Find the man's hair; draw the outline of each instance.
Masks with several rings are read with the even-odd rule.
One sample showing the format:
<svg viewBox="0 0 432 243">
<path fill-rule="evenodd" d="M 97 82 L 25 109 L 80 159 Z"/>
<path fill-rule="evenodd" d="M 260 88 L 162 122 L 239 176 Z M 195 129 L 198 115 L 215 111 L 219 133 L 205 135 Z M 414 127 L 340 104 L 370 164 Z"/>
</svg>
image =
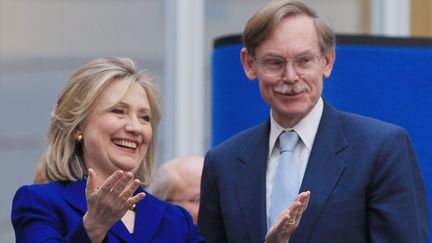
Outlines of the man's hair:
<svg viewBox="0 0 432 243">
<path fill-rule="evenodd" d="M 197 156 L 193 156 L 191 157 L 179 157 L 168 161 L 162 164 L 156 172 L 153 181 L 147 189 L 154 196 L 162 200 L 169 201 L 174 195 L 178 190 L 188 185 L 189 182 L 195 182 L 196 178 L 198 185 L 200 181 L 204 158 Z"/>
<path fill-rule="evenodd" d="M 115 80 L 120 80 L 122 83 L 122 88 L 119 97 L 115 97 L 115 102 L 110 105 L 115 106 L 124 97 L 132 86 L 136 83 L 140 84 L 145 90 L 149 103 L 152 117 L 151 121 L 151 125 L 153 132 L 153 136 L 148 148 L 147 153 L 136 172 L 135 177 L 141 180 L 143 186 L 147 186 L 152 178 L 154 167 L 156 132 L 161 116 L 159 96 L 154 77 L 145 71 L 137 70 L 132 60 L 125 58 L 119 58 L 110 57 L 96 59 L 82 66 L 72 75 L 59 97 L 51 116 L 51 120 L 47 140 L 47 146 L 40 161 L 45 176 L 48 181 L 74 181 L 80 179 L 87 174 L 87 169 L 85 165 L 82 150 L 82 144 L 76 141 L 75 138 L 80 125 L 90 113 L 98 98 L 107 86 Z"/>
<path fill-rule="evenodd" d="M 317 32 L 321 52 L 325 53 L 329 53 L 333 51 L 335 47 L 335 35 L 332 29 L 323 19 L 318 16 L 316 12 L 305 4 L 301 2 L 285 0 L 276 0 L 268 3 L 260 9 L 250 18 L 245 27 L 242 38 L 247 51 L 254 58 L 256 48 L 263 42 L 269 38 L 273 32 L 279 25 L 282 21 L 289 17 L 304 15 L 312 18 Z"/>
</svg>

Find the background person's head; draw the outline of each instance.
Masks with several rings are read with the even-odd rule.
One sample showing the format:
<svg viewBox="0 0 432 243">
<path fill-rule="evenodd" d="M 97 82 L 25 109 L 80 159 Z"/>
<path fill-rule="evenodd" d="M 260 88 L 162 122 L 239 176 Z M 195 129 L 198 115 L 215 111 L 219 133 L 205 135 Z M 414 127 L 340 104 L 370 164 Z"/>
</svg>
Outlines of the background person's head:
<svg viewBox="0 0 432 243">
<path fill-rule="evenodd" d="M 313 10 L 303 3 L 284 0 L 271 1 L 250 18 L 243 32 L 244 47 L 241 52 L 241 58 L 245 73 L 250 80 L 258 79 L 262 98 L 272 109 L 272 115 L 279 124 L 286 128 L 294 126 L 310 112 L 321 97 L 324 77 L 328 77 L 331 73 L 335 57 L 335 36 L 332 30 Z"/>
<path fill-rule="evenodd" d="M 158 168 L 153 181 L 150 185 L 149 190 L 152 194 L 160 199 L 182 206 L 190 213 L 193 219 L 194 223 L 197 223 L 200 195 L 200 188 L 201 176 L 203 165 L 203 157 L 181 157 L 165 162 Z"/>
<path fill-rule="evenodd" d="M 158 93 L 154 78 L 146 72 L 137 70 L 133 62 L 126 58 L 100 58 L 92 61 L 79 68 L 71 77 L 59 97 L 51 117 L 51 121 L 48 136 L 48 146 L 41 160 L 48 181 L 68 180 L 72 181 L 82 178 L 87 172 L 88 167 L 96 167 L 96 173 L 110 173 L 102 170 L 109 170 L 116 167 L 134 172 L 136 178 L 140 179 L 144 186 L 148 184 L 152 176 L 154 165 L 156 127 L 160 120 L 160 107 Z M 126 163 L 136 163 L 135 167 L 128 165 Z M 131 162 L 138 157 L 139 161 Z"/>
</svg>

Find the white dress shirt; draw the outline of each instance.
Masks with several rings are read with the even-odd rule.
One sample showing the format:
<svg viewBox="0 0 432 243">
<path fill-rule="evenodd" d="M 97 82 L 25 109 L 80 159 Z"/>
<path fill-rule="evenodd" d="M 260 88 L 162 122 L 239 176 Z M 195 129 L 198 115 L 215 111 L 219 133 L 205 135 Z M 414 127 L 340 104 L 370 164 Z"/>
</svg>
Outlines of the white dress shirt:
<svg viewBox="0 0 432 243">
<path fill-rule="evenodd" d="M 278 124 L 274 118 L 271 109 L 270 114 L 270 125 L 269 148 L 266 176 L 266 201 L 267 223 L 267 227 L 270 228 L 270 218 L 271 196 L 273 185 L 273 180 L 279 161 L 280 151 L 277 139 L 281 132 L 293 130 L 299 135 L 299 141 L 294 151 L 294 157 L 297 164 L 298 172 L 300 176 L 300 180 L 302 181 L 315 138 L 323 111 L 323 101 L 320 97 L 317 103 L 308 115 L 304 118 L 292 128 L 284 128 L 279 124 Z"/>
</svg>

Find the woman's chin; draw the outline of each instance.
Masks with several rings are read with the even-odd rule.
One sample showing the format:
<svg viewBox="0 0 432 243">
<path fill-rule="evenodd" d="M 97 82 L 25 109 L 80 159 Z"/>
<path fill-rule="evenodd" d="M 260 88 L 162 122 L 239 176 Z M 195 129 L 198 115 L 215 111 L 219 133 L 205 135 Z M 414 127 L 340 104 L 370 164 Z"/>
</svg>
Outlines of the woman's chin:
<svg viewBox="0 0 432 243">
<path fill-rule="evenodd" d="M 121 170 L 127 172 L 136 172 L 139 166 L 139 162 L 138 162 L 135 160 L 129 160 L 131 159 L 126 160 L 122 159 L 124 160 L 118 160 L 115 162 L 114 163 L 115 167 L 119 169 L 117 170 Z"/>
</svg>

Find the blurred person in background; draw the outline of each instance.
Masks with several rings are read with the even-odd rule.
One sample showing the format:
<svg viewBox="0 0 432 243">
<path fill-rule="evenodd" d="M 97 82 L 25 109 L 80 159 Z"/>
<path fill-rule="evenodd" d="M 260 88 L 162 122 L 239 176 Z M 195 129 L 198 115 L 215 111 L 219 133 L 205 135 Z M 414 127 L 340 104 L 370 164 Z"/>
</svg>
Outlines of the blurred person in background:
<svg viewBox="0 0 432 243">
<path fill-rule="evenodd" d="M 197 223 L 200 197 L 200 188 L 201 176 L 204 157 L 180 157 L 163 163 L 158 169 L 155 174 L 154 180 L 151 183 L 148 190 L 154 196 L 162 200 L 184 207 L 191 215 L 195 224 Z"/>
<path fill-rule="evenodd" d="M 48 137 L 48 143 L 39 165 L 39 172 L 48 183 L 22 186 L 15 194 L 12 207 L 12 220 L 17 242 L 203 242 L 198 229 L 193 223 L 190 214 L 184 209 L 159 200 L 142 189 L 150 183 L 154 168 L 156 129 L 161 117 L 158 93 L 154 79 L 150 74 L 136 69 L 134 63 L 128 58 L 99 58 L 81 67 L 73 74 L 60 95 L 52 114 Z"/>
</svg>

